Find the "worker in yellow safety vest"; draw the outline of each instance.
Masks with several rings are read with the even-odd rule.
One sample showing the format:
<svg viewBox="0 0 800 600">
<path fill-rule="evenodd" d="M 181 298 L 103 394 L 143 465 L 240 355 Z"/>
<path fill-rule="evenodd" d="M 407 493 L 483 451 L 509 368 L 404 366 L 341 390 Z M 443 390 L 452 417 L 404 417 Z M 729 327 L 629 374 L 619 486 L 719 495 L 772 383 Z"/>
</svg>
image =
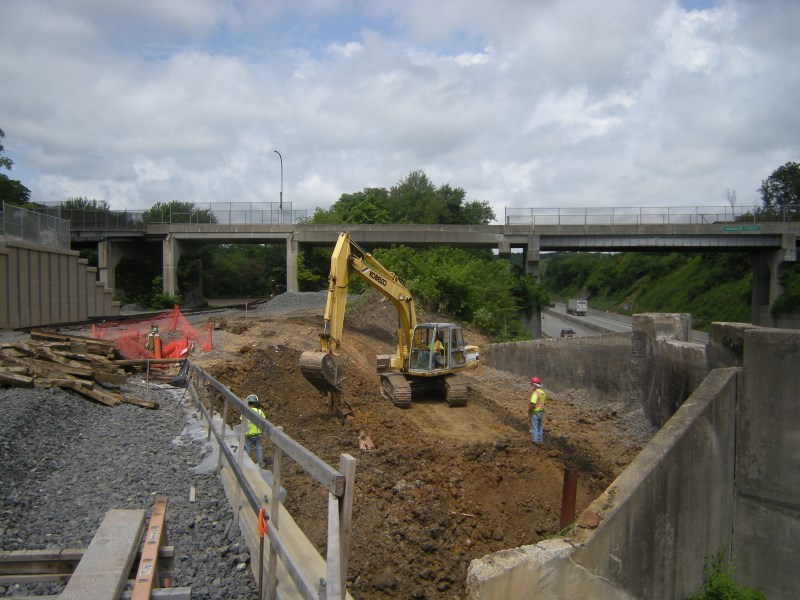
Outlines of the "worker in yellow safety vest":
<svg viewBox="0 0 800 600">
<path fill-rule="evenodd" d="M 248 425 L 245 434 L 245 452 L 250 457 L 252 449 L 255 449 L 256 459 L 260 468 L 264 469 L 263 448 L 261 437 L 262 431 L 252 420 L 248 420 Z M 255 394 L 249 394 L 246 399 L 250 409 L 258 415 L 266 420 L 266 416 L 259 406 L 259 397 Z"/>
<path fill-rule="evenodd" d="M 533 376 L 530 381 L 534 389 L 531 395 L 528 409 L 528 413 L 530 424 L 531 441 L 538 446 L 543 444 L 543 427 L 542 423 L 545 409 L 546 395 L 542 387 L 540 377 Z"/>
</svg>

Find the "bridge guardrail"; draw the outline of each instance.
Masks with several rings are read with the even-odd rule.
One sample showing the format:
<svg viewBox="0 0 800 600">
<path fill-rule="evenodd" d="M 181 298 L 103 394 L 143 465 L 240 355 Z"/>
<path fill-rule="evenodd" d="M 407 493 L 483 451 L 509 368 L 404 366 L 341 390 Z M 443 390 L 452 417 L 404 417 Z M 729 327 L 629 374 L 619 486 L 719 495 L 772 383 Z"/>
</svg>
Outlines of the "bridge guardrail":
<svg viewBox="0 0 800 600">
<path fill-rule="evenodd" d="M 760 207 L 737 207 L 723 206 L 691 207 L 615 207 L 537 208 L 509 207 L 505 208 L 505 225 L 527 224 L 532 225 L 663 225 L 682 224 L 703 225 L 721 223 L 747 224 L 754 223 L 800 222 L 800 204 L 770 208 Z"/>
<path fill-rule="evenodd" d="M 118 211 L 95 207 L 68 208 L 58 205 L 53 205 L 63 218 L 69 220 L 74 230 L 101 230 L 118 231 L 145 230 L 148 224 L 198 224 L 202 223 L 263 225 L 268 224 L 296 224 L 307 218 L 307 210 L 293 210 L 291 203 L 258 202 L 226 203 L 186 203 L 177 209 L 172 205 L 165 205 L 160 212 L 152 210 L 130 210 Z"/>
</svg>

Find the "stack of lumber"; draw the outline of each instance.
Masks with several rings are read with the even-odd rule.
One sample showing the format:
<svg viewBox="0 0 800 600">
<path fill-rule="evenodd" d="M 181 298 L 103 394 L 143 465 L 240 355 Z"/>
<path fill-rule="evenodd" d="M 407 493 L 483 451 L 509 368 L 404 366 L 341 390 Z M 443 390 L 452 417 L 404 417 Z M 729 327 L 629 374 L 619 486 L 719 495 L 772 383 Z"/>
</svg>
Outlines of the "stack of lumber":
<svg viewBox="0 0 800 600">
<path fill-rule="evenodd" d="M 42 330 L 32 330 L 29 342 L 0 342 L 0 385 L 7 386 L 45 388 L 57 387 L 73 391 L 87 398 L 109 406 L 115 406 L 124 402 L 148 408 L 158 408 L 158 403 L 126 396 L 118 391 L 118 387 L 127 381 L 131 361 L 121 361 L 112 342 L 79 336 L 68 335 Z"/>
</svg>

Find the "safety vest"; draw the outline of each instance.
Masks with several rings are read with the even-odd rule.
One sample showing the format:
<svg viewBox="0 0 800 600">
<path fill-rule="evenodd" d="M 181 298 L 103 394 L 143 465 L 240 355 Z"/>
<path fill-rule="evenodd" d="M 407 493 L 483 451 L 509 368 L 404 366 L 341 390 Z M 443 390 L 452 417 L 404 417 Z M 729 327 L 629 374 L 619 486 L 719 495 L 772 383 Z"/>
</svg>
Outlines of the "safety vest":
<svg viewBox="0 0 800 600">
<path fill-rule="evenodd" d="M 259 435 L 261 431 L 253 421 L 248 421 L 248 425 L 246 433 L 247 437 Z M 266 419 L 264 412 L 259 408 L 252 408 L 251 410 L 261 417 Z"/>
<path fill-rule="evenodd" d="M 532 393 L 530 401 L 533 406 L 532 412 L 543 412 L 545 409 L 546 395 L 543 389 L 538 388 Z"/>
</svg>

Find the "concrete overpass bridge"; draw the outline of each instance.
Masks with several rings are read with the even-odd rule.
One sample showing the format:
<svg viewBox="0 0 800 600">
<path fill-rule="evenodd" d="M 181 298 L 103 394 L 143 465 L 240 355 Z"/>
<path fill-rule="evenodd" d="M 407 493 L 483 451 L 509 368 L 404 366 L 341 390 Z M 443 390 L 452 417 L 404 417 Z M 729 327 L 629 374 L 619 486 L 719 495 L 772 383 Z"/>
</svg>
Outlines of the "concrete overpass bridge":
<svg viewBox="0 0 800 600">
<path fill-rule="evenodd" d="M 398 244 L 414 247 L 444 246 L 492 249 L 502 255 L 518 252 L 524 253 L 525 271 L 538 276 L 541 252 L 554 251 L 652 252 L 741 252 L 749 254 L 753 273 L 751 322 L 763 326 L 775 326 L 769 308 L 782 291 L 779 279 L 782 267 L 796 261 L 800 223 L 796 220 L 763 221 L 735 219 L 728 209 L 664 209 L 660 211 L 626 208 L 599 214 L 598 209 L 519 209 L 520 213 L 507 214 L 503 225 L 378 225 L 374 224 L 326 225 L 254 221 L 205 223 L 147 223 L 128 219 L 125 225 L 83 226 L 73 221 L 71 232 L 73 246 L 97 243 L 100 280 L 113 289 L 116 266 L 122 258 L 160 254 L 163 267 L 164 292 L 177 294 L 177 266 L 181 256 L 198 254 L 203 244 L 284 244 L 286 248 L 287 291 L 297 291 L 297 255 L 304 247 L 333 246 L 340 232 L 346 228 L 357 243 L 370 247 Z"/>
</svg>

